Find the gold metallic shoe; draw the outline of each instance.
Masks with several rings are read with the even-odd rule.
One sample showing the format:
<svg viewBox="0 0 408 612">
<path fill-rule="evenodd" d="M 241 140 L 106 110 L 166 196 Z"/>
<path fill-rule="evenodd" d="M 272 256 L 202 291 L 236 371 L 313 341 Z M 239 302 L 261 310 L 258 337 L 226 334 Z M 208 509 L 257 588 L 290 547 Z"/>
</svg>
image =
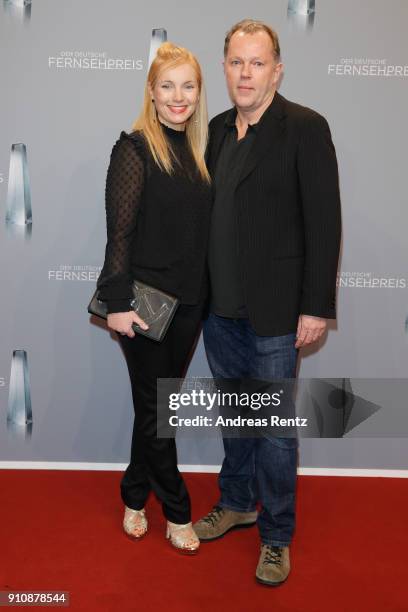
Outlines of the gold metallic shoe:
<svg viewBox="0 0 408 612">
<path fill-rule="evenodd" d="M 192 523 L 182 524 L 177 524 L 167 521 L 166 538 L 170 540 L 170 542 L 179 552 L 187 554 L 194 554 L 199 550 L 200 542 L 192 527 Z"/>
<path fill-rule="evenodd" d="M 129 508 L 125 505 L 125 513 L 123 521 L 123 526 L 125 533 L 133 539 L 137 540 L 142 538 L 147 532 L 148 524 L 144 508 L 140 510 L 134 510 Z"/>
</svg>

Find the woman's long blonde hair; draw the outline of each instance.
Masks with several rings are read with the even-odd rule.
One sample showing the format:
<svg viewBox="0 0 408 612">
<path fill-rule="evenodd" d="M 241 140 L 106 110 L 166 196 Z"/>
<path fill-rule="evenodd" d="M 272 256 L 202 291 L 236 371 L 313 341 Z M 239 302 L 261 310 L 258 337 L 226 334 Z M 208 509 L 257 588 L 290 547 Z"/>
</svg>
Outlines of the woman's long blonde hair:
<svg viewBox="0 0 408 612">
<path fill-rule="evenodd" d="M 132 126 L 133 130 L 139 130 L 143 132 L 151 152 L 156 163 L 170 175 L 174 170 L 172 156 L 173 152 L 167 141 L 161 124 L 157 117 L 156 109 L 149 90 L 149 84 L 152 89 L 163 70 L 184 64 L 188 64 L 193 67 L 198 84 L 199 98 L 195 111 L 186 123 L 186 135 L 188 144 L 198 168 L 199 173 L 203 179 L 209 182 L 210 178 L 205 162 L 204 157 L 208 136 L 208 119 L 206 99 L 201 69 L 197 60 L 193 54 L 185 48 L 177 46 L 169 42 L 165 42 L 158 48 L 156 56 L 151 65 L 149 70 L 145 87 L 143 107 L 141 113 Z"/>
</svg>

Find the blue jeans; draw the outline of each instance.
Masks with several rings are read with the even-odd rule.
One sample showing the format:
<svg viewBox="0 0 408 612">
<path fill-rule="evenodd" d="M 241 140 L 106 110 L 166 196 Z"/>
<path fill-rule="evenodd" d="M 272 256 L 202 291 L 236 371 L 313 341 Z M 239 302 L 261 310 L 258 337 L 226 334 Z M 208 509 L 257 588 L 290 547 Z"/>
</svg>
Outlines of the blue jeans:
<svg viewBox="0 0 408 612">
<path fill-rule="evenodd" d="M 291 541 L 295 525 L 295 498 L 298 438 L 281 438 L 269 436 L 258 438 L 223 438 L 225 456 L 219 476 L 219 486 L 221 494 L 219 506 L 239 512 L 253 512 L 259 499 L 262 505 L 257 522 L 262 543 L 278 546 L 288 546 Z M 205 348 L 210 368 L 214 378 L 249 378 L 265 380 L 276 378 L 295 378 L 298 351 L 295 347 L 295 333 L 282 336 L 257 336 L 252 328 L 248 319 L 232 319 L 221 317 L 211 313 L 204 323 L 203 331 Z"/>
</svg>

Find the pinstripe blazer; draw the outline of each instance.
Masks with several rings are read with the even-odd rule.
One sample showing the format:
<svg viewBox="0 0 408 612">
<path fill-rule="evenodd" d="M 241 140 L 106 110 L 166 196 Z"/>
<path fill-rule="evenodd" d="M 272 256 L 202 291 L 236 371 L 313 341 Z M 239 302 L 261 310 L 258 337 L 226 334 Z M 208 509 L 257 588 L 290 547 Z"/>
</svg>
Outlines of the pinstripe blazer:
<svg viewBox="0 0 408 612">
<path fill-rule="evenodd" d="M 239 262 L 248 316 L 257 335 L 282 335 L 296 331 L 299 314 L 306 314 L 328 318 L 336 318 L 336 278 L 341 232 L 340 196 L 336 155 L 328 123 L 324 117 L 312 110 L 289 101 L 276 91 L 272 102 L 266 111 L 235 190 L 235 200 L 238 228 Z M 226 116 L 231 109 L 211 119 L 207 161 L 210 173 L 213 177 L 218 156 L 226 131 L 224 125 Z"/>
</svg>

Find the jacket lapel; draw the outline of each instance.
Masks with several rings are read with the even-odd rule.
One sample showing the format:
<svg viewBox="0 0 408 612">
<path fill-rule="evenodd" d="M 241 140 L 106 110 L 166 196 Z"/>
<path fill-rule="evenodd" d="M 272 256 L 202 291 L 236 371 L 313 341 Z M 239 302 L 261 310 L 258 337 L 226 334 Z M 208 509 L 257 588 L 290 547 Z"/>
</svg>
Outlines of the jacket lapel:
<svg viewBox="0 0 408 612">
<path fill-rule="evenodd" d="M 210 175 L 214 176 L 216 164 L 218 157 L 226 132 L 224 128 L 224 122 L 223 122 L 220 129 L 215 130 L 212 135 L 209 149 L 208 168 Z"/>
<path fill-rule="evenodd" d="M 285 123 L 284 119 L 286 115 L 285 108 L 285 98 L 276 91 L 272 101 L 261 118 L 261 124 L 258 129 L 254 142 L 250 150 L 246 161 L 238 182 L 237 186 L 252 172 L 266 154 L 274 147 L 276 147 L 285 129 Z M 224 125 L 224 121 L 222 121 L 212 134 L 207 158 L 208 168 L 211 176 L 214 176 L 217 161 L 226 132 Z M 234 111 L 236 117 L 236 109 L 234 108 L 227 112 Z"/>
<path fill-rule="evenodd" d="M 285 99 L 276 91 L 272 102 L 263 115 L 253 144 L 249 152 L 242 172 L 238 181 L 238 185 L 253 171 L 260 162 L 264 156 L 274 148 L 278 146 L 285 129 L 285 123 L 284 119 L 286 115 L 285 110 Z"/>
</svg>

